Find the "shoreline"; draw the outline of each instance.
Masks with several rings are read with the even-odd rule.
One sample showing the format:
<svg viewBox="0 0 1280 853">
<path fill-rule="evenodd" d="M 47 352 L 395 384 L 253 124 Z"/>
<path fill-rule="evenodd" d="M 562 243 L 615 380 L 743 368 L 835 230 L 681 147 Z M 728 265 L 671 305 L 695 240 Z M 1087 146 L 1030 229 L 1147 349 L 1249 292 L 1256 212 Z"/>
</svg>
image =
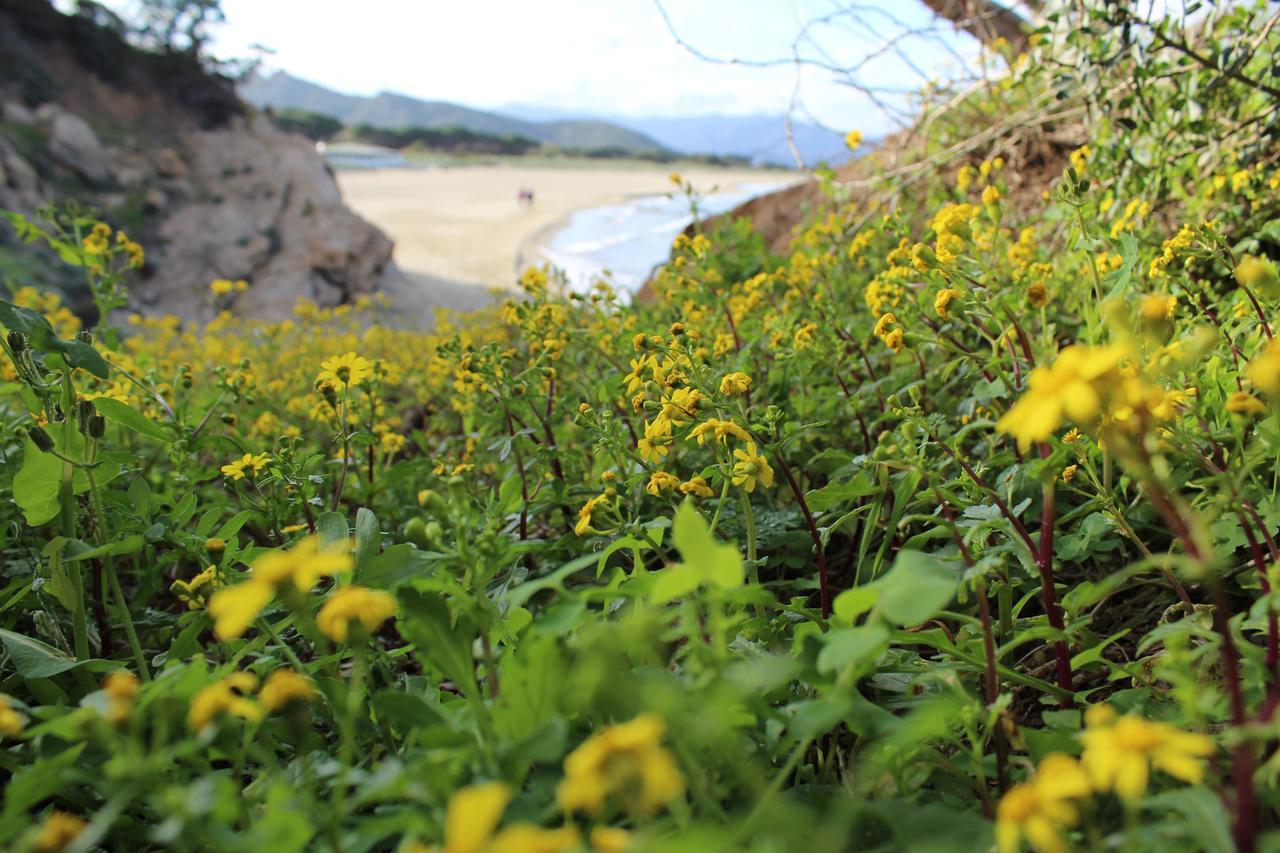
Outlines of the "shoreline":
<svg viewBox="0 0 1280 853">
<path fill-rule="evenodd" d="M 559 161 L 538 164 L 491 160 L 488 164 L 432 165 L 422 168 L 338 171 L 336 177 L 345 202 L 358 214 L 383 230 L 396 244 L 393 260 L 401 274 L 422 281 L 445 281 L 486 294 L 494 288 L 511 290 L 522 268 L 543 262 L 539 252 L 581 212 L 670 194 L 670 173 L 676 170 L 704 194 L 738 192 L 751 185 L 776 184 L 778 189 L 802 177 L 792 170 L 742 169 L 608 161 L 587 164 Z M 533 205 L 519 205 L 516 200 L 517 190 L 528 187 L 536 194 Z"/>
</svg>

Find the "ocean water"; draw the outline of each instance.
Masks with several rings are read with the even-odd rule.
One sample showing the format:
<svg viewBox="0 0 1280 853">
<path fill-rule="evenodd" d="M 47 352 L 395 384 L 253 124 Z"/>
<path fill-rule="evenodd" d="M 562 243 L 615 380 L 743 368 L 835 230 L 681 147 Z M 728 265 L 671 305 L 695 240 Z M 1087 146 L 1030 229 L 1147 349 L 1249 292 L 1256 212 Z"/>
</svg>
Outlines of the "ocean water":
<svg viewBox="0 0 1280 853">
<path fill-rule="evenodd" d="M 539 250 L 544 260 L 563 271 L 573 289 L 585 292 L 598 277 L 608 277 L 621 291 L 634 292 L 649 278 L 654 268 L 668 259 L 674 238 L 693 221 L 685 196 L 645 196 L 620 204 L 581 210 L 574 213 L 564 228 L 554 234 L 549 243 Z M 706 195 L 700 202 L 699 215 L 704 218 L 725 212 L 752 198 L 786 186 L 788 182 L 740 184 L 734 190 Z"/>
</svg>

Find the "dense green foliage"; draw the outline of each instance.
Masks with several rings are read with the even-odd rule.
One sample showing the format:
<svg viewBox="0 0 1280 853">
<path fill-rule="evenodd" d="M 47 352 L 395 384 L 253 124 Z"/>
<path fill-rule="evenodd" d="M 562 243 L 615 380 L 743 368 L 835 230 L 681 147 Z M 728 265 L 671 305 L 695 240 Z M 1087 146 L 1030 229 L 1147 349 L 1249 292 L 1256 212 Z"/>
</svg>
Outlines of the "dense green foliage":
<svg viewBox="0 0 1280 853">
<path fill-rule="evenodd" d="M 0 605 L 0 766 L 9 777 L 0 814 L 0 842 L 26 849 L 646 850 L 1252 849 L 1277 843 L 1280 560 L 1280 346 L 1271 341 L 1280 298 L 1276 14 L 1263 4 L 1211 8 L 1192 24 L 1133 20 L 1122 3 L 1053 17 L 1026 56 L 991 56 L 988 86 L 924 98 L 926 140 L 914 159 L 848 185 L 823 177 L 829 200 L 779 258 L 743 222 L 720 223 L 679 239 L 648 304 L 627 304 L 607 284 L 565 295 L 553 271 L 526 272 L 523 297 L 424 334 L 381 325 L 376 300 L 268 324 L 235 317 L 236 299 L 252 282 L 214 281 L 208 299 L 225 313 L 204 328 L 157 316 L 86 333 L 53 295 L 20 290 L 0 306 L 5 337 Z M 11 223 L 86 273 L 105 317 L 141 260 L 142 248 L 108 226 L 69 214 Z"/>
</svg>

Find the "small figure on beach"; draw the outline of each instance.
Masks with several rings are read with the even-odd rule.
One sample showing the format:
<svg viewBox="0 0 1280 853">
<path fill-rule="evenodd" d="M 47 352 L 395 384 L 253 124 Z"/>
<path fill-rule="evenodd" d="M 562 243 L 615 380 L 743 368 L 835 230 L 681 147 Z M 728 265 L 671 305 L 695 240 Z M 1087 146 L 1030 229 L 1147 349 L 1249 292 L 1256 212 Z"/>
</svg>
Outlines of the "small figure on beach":
<svg viewBox="0 0 1280 853">
<path fill-rule="evenodd" d="M 534 202 L 534 192 L 531 188 L 521 187 L 518 191 L 518 204 L 529 206 L 533 206 Z"/>
</svg>

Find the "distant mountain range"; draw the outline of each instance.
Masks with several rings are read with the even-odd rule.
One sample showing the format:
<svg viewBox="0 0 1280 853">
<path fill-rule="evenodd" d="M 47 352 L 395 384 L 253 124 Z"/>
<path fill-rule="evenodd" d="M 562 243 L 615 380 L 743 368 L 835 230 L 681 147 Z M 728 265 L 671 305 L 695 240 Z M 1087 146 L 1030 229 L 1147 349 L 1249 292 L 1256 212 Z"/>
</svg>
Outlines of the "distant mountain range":
<svg viewBox="0 0 1280 853">
<path fill-rule="evenodd" d="M 618 124 L 647 135 L 671 150 L 691 154 L 710 154 L 745 157 L 754 162 L 795 166 L 795 160 L 787 141 L 785 116 L 764 114 L 748 115 L 707 114 L 699 116 L 659 117 L 600 116 L 594 118 Z M 850 157 L 842 134 L 809 123 L 792 120 L 792 138 L 806 165 L 811 167 L 824 160 L 833 166 L 842 163 Z M 570 115 L 562 111 L 514 103 L 502 108 L 502 113 L 529 120 L 550 120 Z"/>
<path fill-rule="evenodd" d="M 589 116 L 517 103 L 492 112 L 441 101 L 427 101 L 389 92 L 366 97 L 343 94 L 279 71 L 267 77 L 255 76 L 241 84 L 240 93 L 245 100 L 260 107 L 291 108 L 329 115 L 348 125 L 365 124 L 391 129 L 409 127 L 441 128 L 456 127 L 493 135 L 516 135 L 568 149 L 618 148 L 640 153 L 670 151 L 681 153 L 748 157 L 752 162 L 792 166 L 796 165 L 787 141 L 783 115 L 716 115 L 674 117 Z M 792 127 L 793 141 L 809 167 L 824 160 L 835 166 L 849 157 L 842 134 L 797 120 Z"/>
<path fill-rule="evenodd" d="M 641 132 L 605 121 L 563 119 L 544 121 L 532 121 L 440 101 L 426 101 L 390 92 L 364 97 L 343 94 L 278 71 L 269 77 L 254 76 L 240 85 L 240 94 L 247 102 L 261 107 L 292 108 L 329 115 L 348 125 L 364 124 L 391 129 L 414 127 L 433 128 L 457 127 L 496 136 L 515 135 L 566 148 L 588 149 L 614 147 L 636 152 L 661 152 L 665 147 Z"/>
</svg>

